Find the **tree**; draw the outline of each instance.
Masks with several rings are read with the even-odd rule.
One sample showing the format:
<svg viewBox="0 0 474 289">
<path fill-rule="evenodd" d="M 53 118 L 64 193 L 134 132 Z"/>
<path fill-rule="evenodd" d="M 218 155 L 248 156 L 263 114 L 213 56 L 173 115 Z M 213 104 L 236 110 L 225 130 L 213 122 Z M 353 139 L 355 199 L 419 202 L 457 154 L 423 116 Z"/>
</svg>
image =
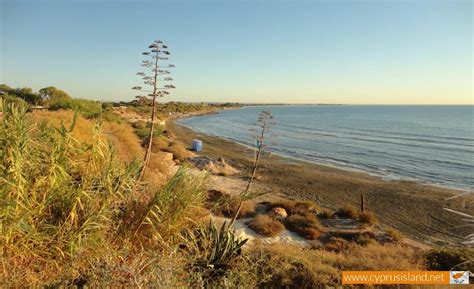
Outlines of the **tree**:
<svg viewBox="0 0 474 289">
<path fill-rule="evenodd" d="M 144 84 L 151 88 L 145 91 L 142 87 L 138 86 L 133 87 L 132 89 L 147 93 L 146 95 L 140 95 L 136 97 L 139 99 L 145 97 L 152 100 L 151 122 L 147 147 L 139 179 L 142 179 L 146 172 L 149 162 L 151 154 L 152 142 L 156 118 L 156 101 L 157 97 L 163 97 L 169 94 L 168 90 L 176 88 L 171 84 L 166 84 L 159 88 L 159 83 L 172 81 L 173 79 L 167 75 L 171 74 L 168 70 L 164 70 L 164 68 L 171 68 L 175 66 L 171 64 L 162 64 L 167 61 L 170 54 L 168 50 L 168 46 L 163 44 L 162 40 L 155 40 L 152 44 L 148 46 L 148 51 L 142 53 L 146 58 L 141 64 L 148 72 L 148 74 L 144 72 L 138 72 L 137 75 L 142 77 Z"/>
<path fill-rule="evenodd" d="M 250 178 L 245 189 L 241 194 L 241 200 L 239 204 L 238 208 L 230 224 L 233 224 L 237 218 L 242 208 L 244 200 L 248 198 L 250 192 L 250 188 L 255 178 L 260 159 L 265 150 L 269 145 L 266 138 L 271 129 L 275 125 L 274 118 L 270 111 L 262 111 L 258 118 L 255 131 L 255 146 L 256 150 Z"/>
<path fill-rule="evenodd" d="M 39 90 L 39 93 L 43 99 L 51 101 L 66 100 L 70 100 L 71 98 L 68 93 L 55 87 L 51 86 L 50 87 L 46 87 Z"/>
</svg>

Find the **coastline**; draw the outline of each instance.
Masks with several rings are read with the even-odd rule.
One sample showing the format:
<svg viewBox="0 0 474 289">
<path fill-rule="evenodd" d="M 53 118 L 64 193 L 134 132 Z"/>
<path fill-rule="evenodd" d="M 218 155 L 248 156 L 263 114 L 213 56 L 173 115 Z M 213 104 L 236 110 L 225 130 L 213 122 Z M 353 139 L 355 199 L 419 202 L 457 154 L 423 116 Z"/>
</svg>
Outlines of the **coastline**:
<svg viewBox="0 0 474 289">
<path fill-rule="evenodd" d="M 467 231 L 455 227 L 459 222 L 458 217 L 454 214 L 444 211 L 444 207 L 467 211 L 472 209 L 464 205 L 460 199 L 445 201 L 448 197 L 459 194 L 460 190 L 438 187 L 413 181 L 399 180 L 385 180 L 379 176 L 374 176 L 362 171 L 352 170 L 273 154 L 263 160 L 259 171 L 258 186 L 268 188 L 272 195 L 295 199 L 303 199 L 316 201 L 320 205 L 334 210 L 348 203 L 359 207 L 360 194 L 364 195 L 367 209 L 376 214 L 381 224 L 396 228 L 408 237 L 427 244 L 438 245 L 448 245 L 460 241 Z M 204 149 L 200 154 L 215 158 L 222 157 L 230 164 L 240 170 L 242 174 L 236 177 L 244 179 L 251 165 L 253 150 L 241 144 L 229 140 L 195 131 L 186 126 L 176 123 L 176 119 L 198 116 L 193 114 L 170 119 L 167 126 L 176 135 L 177 139 L 186 144 L 190 143 L 192 139 L 198 137 L 204 141 Z M 218 113 L 218 110 L 211 113 Z"/>
</svg>

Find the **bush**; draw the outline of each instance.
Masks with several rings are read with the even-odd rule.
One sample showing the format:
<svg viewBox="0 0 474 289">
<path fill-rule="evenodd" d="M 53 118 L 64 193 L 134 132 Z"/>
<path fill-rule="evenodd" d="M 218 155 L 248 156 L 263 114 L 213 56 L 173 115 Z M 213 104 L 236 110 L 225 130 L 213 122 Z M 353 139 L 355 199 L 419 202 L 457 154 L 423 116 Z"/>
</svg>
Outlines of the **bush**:
<svg viewBox="0 0 474 289">
<path fill-rule="evenodd" d="M 193 156 L 193 154 L 189 151 L 180 143 L 171 143 L 169 147 L 165 148 L 164 151 L 169 152 L 173 154 L 174 159 L 181 161 L 183 161 Z"/>
<path fill-rule="evenodd" d="M 126 120 L 117 114 L 115 113 L 111 110 L 107 110 L 107 111 L 103 113 L 102 117 L 104 120 L 118 124 L 125 124 L 126 122 Z"/>
<path fill-rule="evenodd" d="M 289 216 L 285 220 L 285 225 L 289 231 L 293 231 L 305 238 L 311 240 L 318 238 L 323 230 L 321 225 L 317 219 L 314 215 L 310 213 L 306 213 L 305 215 L 294 214 Z"/>
<path fill-rule="evenodd" d="M 426 265 L 429 270 L 438 271 L 467 271 L 474 272 L 474 249 L 466 248 L 461 248 L 457 249 L 453 248 L 442 248 L 440 249 L 433 249 L 425 254 Z"/>
<path fill-rule="evenodd" d="M 336 214 L 341 217 L 346 218 L 354 219 L 358 218 L 359 214 L 357 210 L 354 206 L 348 204 L 339 209 Z"/>
<path fill-rule="evenodd" d="M 271 237 L 279 235 L 285 228 L 283 224 L 279 221 L 270 217 L 270 216 L 261 214 L 256 217 L 250 221 L 245 224 L 249 225 L 247 226 L 256 232 L 264 236 Z"/>
<path fill-rule="evenodd" d="M 348 241 L 343 238 L 337 237 L 331 237 L 324 247 L 326 250 L 331 251 L 339 252 L 343 251 L 347 249 L 349 245 Z"/>
<path fill-rule="evenodd" d="M 147 123 L 144 121 L 137 121 L 133 123 L 132 126 L 134 128 L 139 129 L 143 129 L 147 127 Z"/>
<path fill-rule="evenodd" d="M 369 212 L 361 212 L 359 215 L 359 222 L 365 224 L 371 225 L 376 223 L 377 221 L 375 215 Z"/>
<path fill-rule="evenodd" d="M 6 94 L 2 95 L 1 94 L 0 111 L 3 111 L 3 105 L 13 103 L 18 106 L 21 105 L 26 105 L 26 102 L 21 98 L 14 96 Z"/>
<path fill-rule="evenodd" d="M 134 126 L 138 126 L 138 128 L 135 128 L 135 132 L 137 135 L 142 141 L 142 145 L 145 146 L 148 144 L 148 139 L 150 131 L 150 125 L 148 122 L 143 128 L 141 124 L 142 122 L 140 121 L 135 123 L 134 122 Z M 161 135 L 163 127 L 155 123 L 153 137 L 157 137 Z M 140 125 L 135 125 L 138 123 Z"/>
<path fill-rule="evenodd" d="M 309 212 L 313 212 L 315 213 L 319 211 L 320 211 L 320 209 L 318 205 L 311 201 L 303 201 L 283 200 L 279 200 L 281 201 L 277 201 L 270 204 L 270 208 L 280 207 L 284 208 L 289 215 L 294 214 L 299 214 L 304 215 Z"/>
<path fill-rule="evenodd" d="M 169 147 L 169 142 L 166 138 L 162 137 L 154 137 L 152 141 L 152 151 L 155 152 L 164 150 Z"/>
<path fill-rule="evenodd" d="M 80 99 L 63 98 L 59 98 L 50 101 L 48 108 L 53 111 L 63 109 L 70 109 L 78 111 L 86 118 L 96 118 L 100 115 L 102 111 L 102 107 L 100 102 L 96 101 Z"/>
<path fill-rule="evenodd" d="M 390 228 L 386 230 L 386 233 L 391 240 L 392 242 L 396 243 L 400 241 L 403 237 L 403 236 L 400 231 L 397 230 L 392 228 Z"/>
<path fill-rule="evenodd" d="M 323 210 L 319 213 L 316 215 L 321 219 L 330 219 L 334 217 L 334 213 L 333 213 L 330 211 L 326 209 Z"/>
<path fill-rule="evenodd" d="M 236 218 L 246 218 L 253 217 L 256 213 L 256 208 L 254 203 L 250 201 L 244 201 L 243 200 L 241 209 L 239 214 Z M 240 202 L 240 200 L 233 200 L 231 201 L 226 203 L 222 205 L 221 211 L 223 215 L 230 218 L 234 217 L 237 212 Z"/>
</svg>

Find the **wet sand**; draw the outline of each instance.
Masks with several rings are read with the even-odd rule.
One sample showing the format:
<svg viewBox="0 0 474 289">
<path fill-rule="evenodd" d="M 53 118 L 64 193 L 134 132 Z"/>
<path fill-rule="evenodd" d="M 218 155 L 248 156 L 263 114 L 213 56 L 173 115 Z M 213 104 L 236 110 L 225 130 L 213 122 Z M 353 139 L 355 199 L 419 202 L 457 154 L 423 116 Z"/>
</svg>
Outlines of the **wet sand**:
<svg viewBox="0 0 474 289">
<path fill-rule="evenodd" d="M 466 199 L 458 198 L 447 202 L 445 198 L 461 192 L 407 181 L 387 181 L 365 173 L 346 170 L 273 155 L 266 155 L 262 161 L 258 173 L 257 186 L 271 192 L 269 196 L 283 196 L 291 199 L 312 200 L 317 202 L 320 206 L 329 208 L 334 210 L 348 203 L 360 207 L 360 195 L 364 195 L 366 209 L 376 214 L 380 223 L 397 229 L 409 238 L 431 245 L 447 245 L 461 241 L 463 236 L 470 232 L 470 228 L 455 228 L 462 223 L 456 214 L 446 212 L 442 207 L 448 207 L 469 212 L 474 210 L 473 198 Z M 204 148 L 200 155 L 205 155 L 213 158 L 222 157 L 231 165 L 242 171 L 238 178 L 246 178 L 252 162 L 253 150 L 239 144 L 217 137 L 197 133 L 190 129 L 170 121 L 166 127 L 176 135 L 177 140 L 190 145 L 193 138 L 200 138 L 204 144 Z"/>
</svg>

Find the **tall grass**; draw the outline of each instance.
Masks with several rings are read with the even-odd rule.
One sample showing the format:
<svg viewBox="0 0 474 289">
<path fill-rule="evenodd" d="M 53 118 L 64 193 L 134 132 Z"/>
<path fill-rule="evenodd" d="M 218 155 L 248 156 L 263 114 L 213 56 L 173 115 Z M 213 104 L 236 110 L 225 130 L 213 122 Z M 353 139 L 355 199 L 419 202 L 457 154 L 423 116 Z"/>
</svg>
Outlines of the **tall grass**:
<svg viewBox="0 0 474 289">
<path fill-rule="evenodd" d="M 71 135 L 75 121 L 68 128 L 63 124 L 56 128 L 49 126 L 44 122 L 33 124 L 26 117 L 27 107 L 23 105 L 17 106 L 7 103 L 4 108 L 4 116 L 0 125 L 0 203 L 0 244 L 4 259 L 13 262 L 3 268 L 3 276 L 10 276 L 12 270 L 22 270 L 10 264 L 23 265 L 25 261 L 35 268 L 58 268 L 61 263 L 71 261 L 82 255 L 87 255 L 91 263 L 106 247 L 107 235 L 114 232 L 114 220 L 121 205 L 131 193 L 138 169 L 137 165 L 123 167 L 114 163 L 114 150 L 99 138 L 100 124 L 99 122 L 92 133 L 92 144 L 85 145 L 76 141 Z"/>
<path fill-rule="evenodd" d="M 101 122 L 96 123 L 87 142 L 78 141 L 72 134 L 78 116 L 67 126 L 63 123 L 57 126 L 27 117 L 27 105 L 4 103 L 3 116 L 0 120 L 0 252 L 0 286 L 53 286 L 91 284 L 133 286 L 161 283 L 173 285 L 180 269 L 174 238 L 184 228 L 193 222 L 194 212 L 202 201 L 204 178 L 192 176 L 186 168 L 182 168 L 161 190 L 150 190 L 143 184 L 137 184 L 140 165 L 135 162 L 125 163 L 117 160 L 114 148 L 101 137 Z"/>
</svg>

